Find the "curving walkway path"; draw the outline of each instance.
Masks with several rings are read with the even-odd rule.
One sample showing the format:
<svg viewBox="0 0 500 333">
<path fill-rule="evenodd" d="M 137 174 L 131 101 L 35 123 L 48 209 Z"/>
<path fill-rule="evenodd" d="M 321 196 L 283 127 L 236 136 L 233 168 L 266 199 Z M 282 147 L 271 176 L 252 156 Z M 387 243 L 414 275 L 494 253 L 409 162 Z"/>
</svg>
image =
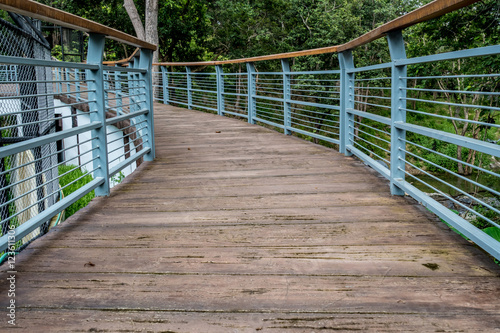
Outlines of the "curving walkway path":
<svg viewBox="0 0 500 333">
<path fill-rule="evenodd" d="M 500 332 L 500 268 L 485 254 L 451 231 L 412 199 L 391 196 L 386 181 L 355 159 L 345 157 L 332 150 L 233 119 L 157 104 L 155 108 L 157 160 L 142 165 L 131 177 L 115 188 L 109 198 L 99 198 L 17 256 L 16 299 L 17 330 L 10 329 L 5 315 L 8 289 L 6 265 L 0 266 L 0 328 L 10 332 L 325 332 L 337 331 L 386 332 Z"/>
</svg>

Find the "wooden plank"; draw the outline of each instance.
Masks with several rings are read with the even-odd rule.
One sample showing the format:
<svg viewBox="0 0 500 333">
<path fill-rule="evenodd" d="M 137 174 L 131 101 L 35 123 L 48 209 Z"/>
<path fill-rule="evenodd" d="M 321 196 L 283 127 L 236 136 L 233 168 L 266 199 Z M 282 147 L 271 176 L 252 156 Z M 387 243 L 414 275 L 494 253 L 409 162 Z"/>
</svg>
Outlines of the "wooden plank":
<svg viewBox="0 0 500 333">
<path fill-rule="evenodd" d="M 103 331 L 240 332 L 295 332 L 359 330 L 365 332 L 480 331 L 493 332 L 500 326 L 500 304 L 490 298 L 500 287 L 500 268 L 480 250 L 453 232 L 412 199 L 390 196 L 387 182 L 354 158 L 343 156 L 332 150 L 232 119 L 163 105 L 155 105 L 157 157 L 154 162 L 146 162 L 114 189 L 109 197 L 96 198 L 85 208 L 32 244 L 16 257 L 16 276 L 17 328 L 26 331 L 68 332 Z M 7 294 L 6 265 L 0 267 L 0 294 Z M 7 306 L 8 297 L 0 297 L 0 306 Z M 0 329 L 9 328 L 3 320 Z"/>
<path fill-rule="evenodd" d="M 129 331 L 135 327 L 137 331 L 160 332 L 199 332 L 210 333 L 233 332 L 249 333 L 262 332 L 291 332 L 300 333 L 323 332 L 348 332 L 352 331 L 371 332 L 447 332 L 452 327 L 461 327 L 463 332 L 491 333 L 497 330 L 499 322 L 488 313 L 470 310 L 470 315 L 465 317 L 453 312 L 445 313 L 431 313 L 409 315 L 405 313 L 392 313 L 374 312 L 370 314 L 344 311 L 334 312 L 321 311 L 314 313 L 301 311 L 297 312 L 261 311 L 249 312 L 225 311 L 214 312 L 206 311 L 194 311 L 188 312 L 143 310 L 139 311 L 127 310 L 117 312 L 83 309 L 77 312 L 64 309 L 29 309 L 19 309 L 18 313 L 20 328 L 28 332 L 99 332 Z M 56 328 L 46 318 L 58 318 Z"/>
<path fill-rule="evenodd" d="M 439 312 L 440 307 L 446 306 L 449 312 L 478 312 L 477 303 L 482 304 L 481 311 L 500 312 L 500 304 L 496 302 L 483 302 L 482 299 L 496 292 L 498 284 L 496 277 L 482 277 L 480 285 L 473 285 L 478 281 L 477 277 L 453 277 L 453 282 L 447 277 L 432 276 L 428 277 L 378 275 L 373 277 L 354 274 L 343 276 L 314 275 L 290 274 L 261 274 L 257 272 L 249 274 L 190 274 L 180 273 L 146 274 L 138 272 L 122 273 L 115 272 L 101 273 L 93 271 L 96 266 L 85 266 L 87 272 L 83 273 L 38 273 L 36 279 L 23 280 L 23 285 L 16 289 L 16 293 L 26 307 L 62 308 L 75 307 L 87 309 L 124 309 L 137 310 L 144 309 L 173 311 L 179 309 L 201 311 L 232 311 L 236 305 L 239 312 L 252 311 L 264 311 L 279 308 L 286 312 L 297 312 L 304 309 L 305 300 L 308 306 L 307 312 L 357 311 L 363 313 L 379 312 L 400 313 L 414 313 L 426 308 L 431 312 Z M 3 307 L 6 303 L 4 297 L 0 302 Z M 97 298 L 93 291 L 102 296 Z M 1 281 L 2 286 L 8 282 Z M 332 285 L 332 277 L 336 281 Z"/>
<path fill-rule="evenodd" d="M 421 22 L 427 21 L 445 14 L 470 5 L 480 0 L 436 0 L 430 3 L 385 24 L 355 39 L 343 44 L 339 45 L 307 50 L 253 57 L 221 61 L 197 62 L 167 62 L 155 64 L 155 65 L 172 66 L 211 66 L 229 64 L 275 60 L 292 58 L 309 55 L 315 55 L 340 52 L 352 49 L 369 43 L 384 36 L 391 31 L 403 29 Z"/>
<path fill-rule="evenodd" d="M 229 226 L 222 229 L 218 238 L 235 237 L 223 244 L 215 243 L 213 238 L 203 244 L 199 239 L 199 233 L 187 235 L 195 240 L 190 247 L 181 245 L 165 247 L 159 247 L 151 241 L 124 239 L 119 242 L 111 242 L 105 247 L 107 256 L 102 256 L 103 250 L 102 244 L 107 243 L 108 239 L 86 239 L 57 243 L 61 248 L 52 248 L 50 252 L 39 249 L 30 251 L 31 260 L 39 264 L 23 271 L 36 274 L 47 273 L 86 273 L 103 274 L 112 273 L 158 275 L 202 275 L 235 276 L 252 275 L 275 276 L 279 275 L 300 276 L 304 275 L 327 276 L 334 280 L 337 276 L 408 277 L 444 277 L 492 277 L 491 271 L 482 268 L 485 261 L 478 251 L 475 257 L 465 254 L 452 243 L 432 242 L 423 246 L 422 241 L 415 246 L 416 239 L 393 236 L 398 238 L 390 241 L 388 235 L 381 241 L 373 237 L 365 238 L 366 242 L 373 240 L 377 242 L 370 246 L 357 246 L 344 240 L 350 236 L 365 236 L 354 232 L 348 233 L 343 231 L 341 224 L 332 230 L 340 230 L 339 237 L 331 237 L 331 242 L 344 241 L 336 246 L 326 245 L 308 246 L 290 245 L 290 239 L 274 238 L 280 240 L 274 245 L 255 245 L 251 242 L 256 239 L 247 234 L 239 238 L 231 233 L 233 228 Z M 145 260 L 136 262 L 133 266 L 128 265 L 133 257 L 149 258 L 151 250 L 161 253 L 156 261 Z M 296 225 L 290 224 L 277 229 L 284 233 L 286 228 L 296 229 Z M 163 236 L 171 239 L 178 234 L 163 232 Z M 437 267 L 434 271 L 425 266 L 429 262 Z M 309 262 L 311 269 L 306 269 L 300 262 Z M 90 261 L 95 265 L 91 268 L 84 265 Z M 252 226 L 260 232 L 268 229 Z M 401 242 L 399 245 L 385 245 L 389 243 Z M 151 234 L 159 229 L 147 229 Z M 420 239 L 433 239 L 431 235 Z M 123 232 L 131 230 L 119 228 Z M 404 244 L 404 240 L 409 240 L 408 244 Z M 164 242 L 165 238 L 156 241 Z M 436 259 L 436 253 L 440 254 Z"/>
<path fill-rule="evenodd" d="M 108 38 L 136 47 L 156 50 L 157 46 L 112 28 L 103 25 L 54 8 L 31 0 L 0 0 L 0 9 L 35 18 L 43 21 L 53 23 L 68 28 L 90 33 L 96 33 L 105 35 Z"/>
</svg>

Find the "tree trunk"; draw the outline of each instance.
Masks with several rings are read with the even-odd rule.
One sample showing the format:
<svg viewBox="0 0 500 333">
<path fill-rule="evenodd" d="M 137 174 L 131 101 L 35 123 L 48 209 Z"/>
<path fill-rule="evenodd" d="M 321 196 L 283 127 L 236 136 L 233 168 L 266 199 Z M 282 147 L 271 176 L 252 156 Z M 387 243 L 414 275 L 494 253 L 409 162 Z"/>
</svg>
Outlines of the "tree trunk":
<svg viewBox="0 0 500 333">
<path fill-rule="evenodd" d="M 146 0 L 145 26 L 143 25 L 133 0 L 124 0 L 124 6 L 134 27 L 136 34 L 138 38 L 150 43 L 158 46 L 158 0 Z M 159 57 L 159 53 L 158 48 L 153 54 L 153 63 L 158 63 Z M 156 72 L 157 70 L 153 71 Z"/>
<path fill-rule="evenodd" d="M 141 20 L 136 7 L 133 0 L 124 0 L 124 5 L 123 5 L 126 10 L 133 25 L 135 31 L 138 38 L 142 40 L 146 40 L 146 35 L 143 24 Z"/>
<path fill-rule="evenodd" d="M 158 0 L 146 0 L 146 9 L 145 22 L 146 20 L 145 29 L 145 40 L 150 43 L 158 46 Z M 153 63 L 158 63 L 159 55 L 159 50 L 157 49 L 153 54 Z M 155 73 L 158 70 L 154 70 Z M 128 1 L 133 1 L 131 0 L 125 0 Z"/>
<path fill-rule="evenodd" d="M 158 0 L 146 0 L 145 25 L 143 25 L 138 13 L 137 9 L 133 0 L 124 0 L 124 6 L 134 27 L 138 38 L 155 45 L 158 47 Z M 153 85 L 158 87 L 159 79 L 159 75 L 154 74 L 159 72 L 158 66 L 153 66 Z M 159 48 L 154 52 L 152 62 L 157 64 L 159 61 Z M 154 91 L 155 96 L 159 95 L 159 91 Z"/>
</svg>

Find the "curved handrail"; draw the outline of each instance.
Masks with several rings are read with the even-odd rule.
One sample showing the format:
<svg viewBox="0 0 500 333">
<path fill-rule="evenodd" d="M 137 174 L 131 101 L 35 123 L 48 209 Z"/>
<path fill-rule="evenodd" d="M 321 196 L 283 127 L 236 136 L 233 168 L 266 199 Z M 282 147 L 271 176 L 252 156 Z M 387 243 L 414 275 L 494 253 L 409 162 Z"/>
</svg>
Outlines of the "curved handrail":
<svg viewBox="0 0 500 333">
<path fill-rule="evenodd" d="M 136 48 L 132 54 L 127 58 L 115 61 L 103 61 L 104 66 L 105 65 L 112 66 L 120 66 L 124 67 L 128 66 L 128 65 L 133 58 L 137 56 L 140 50 L 140 48 Z"/>
<path fill-rule="evenodd" d="M 157 46 L 112 28 L 106 26 L 77 16 L 30 0 L 0 0 L 0 9 L 31 17 L 65 27 L 89 33 L 96 33 L 105 35 L 106 37 L 132 46 L 154 50 L 156 50 Z"/>
<path fill-rule="evenodd" d="M 359 37 L 344 44 L 314 49 L 284 53 L 222 61 L 188 62 L 170 62 L 156 63 L 153 65 L 170 66 L 203 66 L 232 64 L 270 60 L 284 59 L 310 55 L 315 55 L 340 52 L 356 48 L 387 35 L 387 33 L 396 30 L 400 30 L 416 24 L 422 22 L 441 16 L 445 14 L 467 6 L 481 0 L 436 0 L 411 12 L 382 25 Z"/>
</svg>

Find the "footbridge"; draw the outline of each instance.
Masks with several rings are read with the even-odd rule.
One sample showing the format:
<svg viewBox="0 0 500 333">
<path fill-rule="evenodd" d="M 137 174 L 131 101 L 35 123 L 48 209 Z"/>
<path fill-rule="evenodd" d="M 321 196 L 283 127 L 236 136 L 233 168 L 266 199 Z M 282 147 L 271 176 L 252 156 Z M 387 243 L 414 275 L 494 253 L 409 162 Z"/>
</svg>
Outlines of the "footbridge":
<svg viewBox="0 0 500 333">
<path fill-rule="evenodd" d="M 403 332 L 495 332 L 500 330 L 500 305 L 495 297 L 500 289 L 500 245 L 498 240 L 500 183 L 496 160 L 500 158 L 499 111 L 495 81 L 499 71 L 475 73 L 463 66 L 460 73 L 427 71 L 421 69 L 440 62 L 482 61 L 499 55 L 500 45 L 406 58 L 403 29 L 468 5 L 474 1 L 436 1 L 345 44 L 318 49 L 244 59 L 196 63 L 152 63 L 152 53 L 156 46 L 87 20 L 32 2 L 1 0 L 0 8 L 90 33 L 87 63 L 59 62 L 24 52 L 0 56 L 0 112 L 2 136 L 0 182 L 1 234 L 0 299 L 2 329 L 38 332 L 311 332 L 323 331 Z M 384 37 L 391 54 L 387 63 L 356 67 L 353 49 Z M 294 71 L 294 58 L 332 53 L 338 60 L 338 67 L 328 70 Z M 106 37 L 139 48 L 125 61 L 105 64 L 103 56 Z M 64 212 L 91 193 L 96 198 L 62 222 Z M 475 129 L 471 132 L 460 133 L 432 125 L 446 122 Z M 441 83 L 458 80 L 468 84 L 466 89 Z M 267 61 L 277 64 L 272 72 L 260 70 Z M 437 147 L 445 144 L 455 148 L 444 152 Z M 9 33 L 28 38 L 25 33 L 13 29 Z M 460 94 L 460 99 L 446 99 L 447 94 Z M 75 175 L 70 182 L 63 181 L 65 175 Z"/>
</svg>

